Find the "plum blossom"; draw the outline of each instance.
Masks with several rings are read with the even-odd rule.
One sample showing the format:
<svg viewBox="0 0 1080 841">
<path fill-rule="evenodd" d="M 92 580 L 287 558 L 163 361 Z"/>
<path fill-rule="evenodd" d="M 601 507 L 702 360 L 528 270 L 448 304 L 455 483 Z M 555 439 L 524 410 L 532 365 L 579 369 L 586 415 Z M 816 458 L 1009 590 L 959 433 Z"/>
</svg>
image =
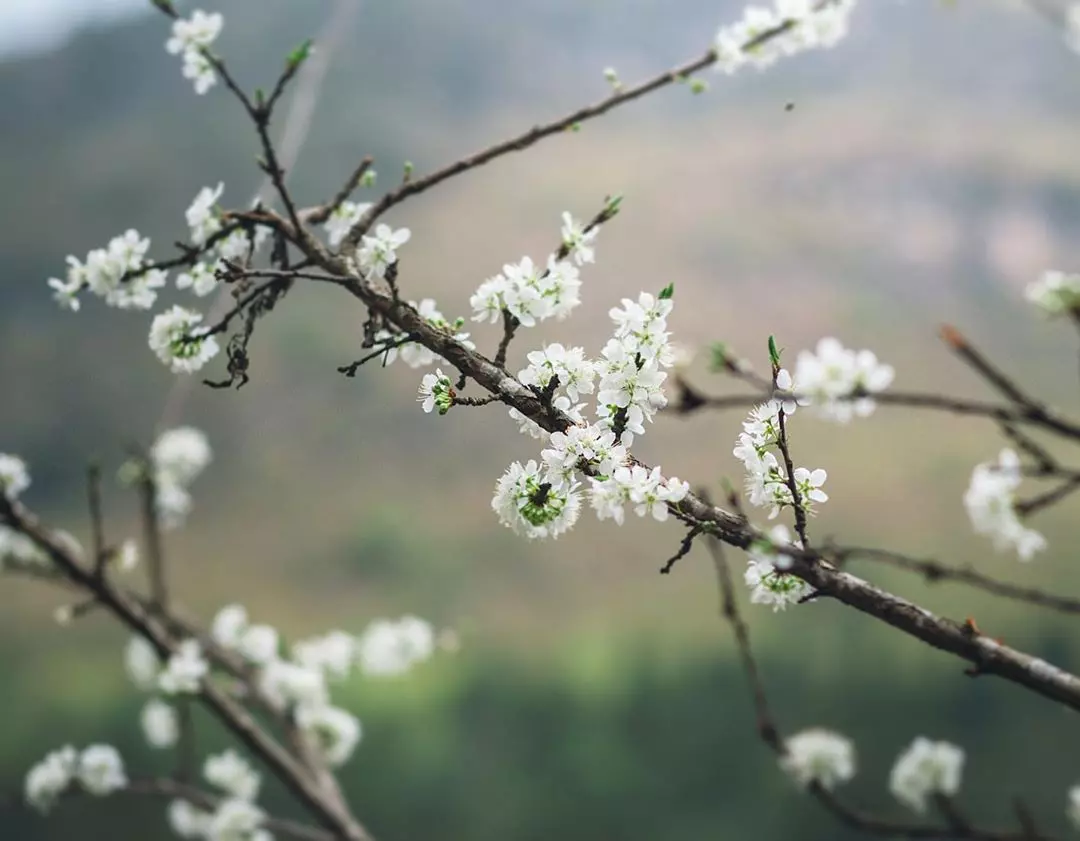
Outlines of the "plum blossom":
<svg viewBox="0 0 1080 841">
<path fill-rule="evenodd" d="M 531 459 L 524 465 L 515 461 L 497 482 L 492 505 L 502 524 L 522 536 L 530 538 L 556 538 L 571 528 L 578 518 L 581 502 L 576 483 L 567 484 L 550 475 L 546 467 Z"/>
<path fill-rule="evenodd" d="M 195 327 L 202 321 L 202 314 L 178 306 L 174 306 L 168 310 L 156 316 L 152 324 L 149 339 L 149 345 L 163 363 L 175 373 L 191 373 L 198 370 L 218 353 L 219 348 L 215 338 L 206 335 L 206 328 Z"/>
<path fill-rule="evenodd" d="M 963 501 L 975 532 L 990 537 L 996 550 L 1014 549 L 1022 561 L 1029 561 L 1036 552 L 1046 548 L 1046 539 L 1039 533 L 1026 527 L 1021 523 L 1016 506 L 1015 492 L 1022 481 L 1019 458 L 1013 450 L 1005 448 L 1001 452 L 997 462 L 980 463 L 974 468 L 968 488 L 964 495 Z"/>
<path fill-rule="evenodd" d="M 799 786 L 805 788 L 813 782 L 830 791 L 839 783 L 850 781 L 855 772 L 855 756 L 853 746 L 850 740 L 836 733 L 821 729 L 811 729 L 799 733 L 786 740 L 783 755 L 780 760 L 781 768 L 791 776 Z"/>
<path fill-rule="evenodd" d="M 926 812 L 928 798 L 935 794 L 953 796 L 959 790 L 965 753 L 958 747 L 947 742 L 934 742 L 919 736 L 898 758 L 890 774 L 889 787 L 893 795 L 904 805 L 917 812 Z"/>
<path fill-rule="evenodd" d="M 397 250 L 411 239 L 411 231 L 406 228 L 394 230 L 384 223 L 376 226 L 374 235 L 364 235 L 357 251 L 357 259 L 360 270 L 365 277 L 385 278 L 388 268 L 398 261 Z"/>
<path fill-rule="evenodd" d="M 357 640 L 357 660 L 362 671 L 370 676 L 395 676 L 405 673 L 415 665 L 430 658 L 434 651 L 435 639 L 433 630 L 430 624 L 414 616 L 404 616 L 397 620 L 376 620 L 369 625 Z"/>
</svg>

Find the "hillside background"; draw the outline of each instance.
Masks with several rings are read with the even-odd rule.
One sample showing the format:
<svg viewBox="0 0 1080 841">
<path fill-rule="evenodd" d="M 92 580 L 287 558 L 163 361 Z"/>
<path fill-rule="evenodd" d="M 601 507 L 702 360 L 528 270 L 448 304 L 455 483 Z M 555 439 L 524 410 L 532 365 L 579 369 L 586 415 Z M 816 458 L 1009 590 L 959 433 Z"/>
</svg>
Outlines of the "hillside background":
<svg viewBox="0 0 1080 841">
<path fill-rule="evenodd" d="M 507 463 L 537 453 L 495 406 L 432 420 L 413 402 L 418 371 L 365 369 L 353 380 L 334 370 L 357 356 L 363 313 L 335 290 L 298 288 L 256 333 L 251 384 L 238 392 L 195 389 L 179 420 L 207 430 L 217 458 L 198 482 L 190 525 L 168 539 L 176 593 L 201 617 L 234 600 L 296 636 L 336 627 L 359 631 L 372 617 L 414 612 L 458 633 L 463 647 L 406 679 L 348 687 L 366 736 L 344 779 L 359 814 L 380 839 L 819 839 L 847 837 L 782 778 L 759 743 L 705 554 L 698 549 L 667 578 L 656 573 L 682 535 L 673 525 L 581 523 L 557 544 L 521 542 L 500 527 L 488 508 L 492 485 Z M 520 337 L 512 360 L 543 341 L 572 339 L 598 350 L 608 330 L 607 309 L 624 296 L 676 282 L 675 336 L 699 349 L 694 380 L 715 393 L 735 386 L 706 372 L 707 343 L 722 339 L 763 365 L 769 332 L 793 353 L 830 334 L 896 365 L 898 387 L 983 395 L 982 386 L 939 345 L 937 327 L 948 321 L 1059 407 L 1077 411 L 1076 332 L 1040 321 L 1023 302 L 1022 287 L 1046 268 L 1080 266 L 1080 61 L 1046 22 L 1010 3 L 865 2 L 842 46 L 732 78 L 709 75 L 710 93 L 696 98 L 680 86 L 467 176 L 398 208 L 392 220 L 414 231 L 400 285 L 411 298 L 435 297 L 446 316 L 467 315 L 470 292 L 508 260 L 545 255 L 556 241 L 561 210 L 590 217 L 609 193 L 624 194 L 624 212 L 599 235 L 599 264 L 584 272 L 583 305 L 569 323 Z M 44 281 L 129 226 L 153 237 L 159 255 L 184 231 L 183 211 L 201 186 L 225 181 L 224 204 L 243 205 L 259 183 L 252 130 L 221 89 L 198 99 L 164 50 L 165 20 L 147 15 L 78 34 L 59 50 L 0 63 L 0 447 L 28 460 L 35 480 L 27 501 L 85 539 L 81 473 L 91 456 L 118 466 L 129 443 L 151 441 L 173 381 L 146 347 L 147 313 L 109 311 L 91 300 L 77 316 L 53 306 Z M 606 93 L 601 69 L 613 65 L 628 83 L 699 54 L 738 3 L 694 0 L 416 0 L 392 4 L 370 0 L 335 56 L 292 187 L 306 205 L 327 198 L 364 153 L 376 155 L 380 189 L 392 185 L 407 158 L 420 172 Z M 918 733 L 953 740 L 968 749 L 964 803 L 1007 822 L 1009 796 L 1022 793 L 1058 826 L 1066 788 L 1080 779 L 1074 716 L 1005 685 L 963 677 L 959 664 L 832 604 L 816 604 L 778 616 L 754 610 L 750 618 L 780 720 L 790 731 L 818 724 L 851 734 L 860 749 L 859 803 L 890 809 L 884 784 L 893 756 Z M 831 501 L 814 524 L 815 534 L 973 563 L 1003 577 L 1077 593 L 1075 508 L 1039 518 L 1052 550 L 1023 568 L 970 533 L 960 500 L 973 465 L 1001 448 L 993 428 L 977 421 L 885 410 L 850 428 L 798 420 L 794 445 L 801 461 L 828 467 Z M 123 634 L 96 615 L 64 630 L 51 621 L 57 594 L 7 578 L 0 589 L 0 665 L 6 714 L 0 729 L 0 789 L 13 793 L 40 754 L 63 743 L 115 742 L 141 771 L 168 767 L 141 747 L 132 723 L 139 705 L 121 673 Z M 227 19 L 219 47 L 247 86 L 269 85 L 289 48 L 320 29 L 332 6 L 326 0 L 214 0 Z M 861 573 L 1073 670 L 1080 667 L 1073 627 L 1056 618 L 867 567 Z M 699 485 L 740 476 L 730 452 L 739 416 L 662 417 L 636 452 Z M 168 838 L 159 803 L 74 802 L 46 820 L 13 808 L 0 812 L 0 838 Z M 134 535 L 133 501 L 113 486 L 107 500 L 112 536 Z M 476 326 L 474 339 L 493 349 L 495 328 Z"/>
</svg>

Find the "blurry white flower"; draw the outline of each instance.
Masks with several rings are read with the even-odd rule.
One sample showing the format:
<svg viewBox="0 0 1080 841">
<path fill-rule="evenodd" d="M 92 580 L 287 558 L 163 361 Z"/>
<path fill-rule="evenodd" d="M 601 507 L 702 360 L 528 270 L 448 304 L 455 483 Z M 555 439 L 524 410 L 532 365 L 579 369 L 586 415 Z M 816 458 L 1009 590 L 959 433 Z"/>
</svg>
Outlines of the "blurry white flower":
<svg viewBox="0 0 1080 841">
<path fill-rule="evenodd" d="M 79 755 L 72 746 L 66 746 L 61 749 L 50 753 L 40 762 L 31 768 L 25 779 L 24 791 L 26 802 L 43 813 L 48 811 L 59 797 L 69 787 L 75 774 Z"/>
<path fill-rule="evenodd" d="M 361 737 L 361 725 L 356 717 L 344 710 L 328 706 L 300 708 L 297 714 L 297 723 L 302 730 L 312 738 L 321 756 L 333 767 L 342 765 L 350 758 Z"/>
<path fill-rule="evenodd" d="M 236 798 L 247 801 L 252 801 L 257 797 L 260 786 L 260 775 L 237 753 L 230 749 L 219 754 L 208 756 L 203 767 L 203 776 L 208 783 Z"/>
<path fill-rule="evenodd" d="M 170 748 L 177 743 L 179 736 L 179 723 L 175 709 L 170 705 L 158 699 L 151 699 L 144 707 L 140 715 L 140 724 L 145 738 L 150 746 L 157 748 Z"/>
<path fill-rule="evenodd" d="M 811 729 L 795 735 L 785 742 L 785 752 L 780 761 L 781 767 L 803 788 L 814 782 L 826 789 L 833 789 L 837 783 L 848 782 L 855 774 L 855 756 L 851 741 L 841 735 L 821 729 Z"/>
<path fill-rule="evenodd" d="M 162 362 L 175 373 L 191 373 L 199 369 L 218 353 L 218 344 L 212 336 L 205 336 L 206 328 L 197 327 L 203 315 L 179 306 L 174 306 L 154 318 L 149 336 L 149 345 Z"/>
<path fill-rule="evenodd" d="M 84 750 L 79 758 L 76 774 L 83 788 L 88 792 L 97 796 L 103 796 L 126 787 L 128 783 L 124 770 L 122 760 L 117 750 L 109 745 L 93 745 Z"/>
<path fill-rule="evenodd" d="M 172 654 L 158 678 L 158 688 L 167 695 L 193 694 L 198 692 L 202 682 L 209 670 L 209 665 L 203 656 L 201 646 L 196 639 L 188 639 L 179 643 L 176 652 Z"/>
<path fill-rule="evenodd" d="M 406 672 L 416 664 L 429 658 L 434 650 L 434 634 L 430 624 L 416 617 L 405 616 L 396 621 L 378 620 L 371 623 L 359 637 L 357 645 L 357 655 L 360 667 L 366 674 L 376 676 L 394 676 Z"/>
<path fill-rule="evenodd" d="M 925 812 L 929 796 L 936 794 L 954 796 L 959 789 L 965 753 L 958 747 L 946 742 L 934 742 L 919 736 L 904 753 L 899 756 L 891 772 L 889 783 L 890 790 L 901 803 L 917 812 Z"/>
<path fill-rule="evenodd" d="M 0 453 L 0 494 L 11 500 L 16 499 L 30 484 L 30 478 L 25 462 L 17 456 L 5 453 Z"/>
</svg>

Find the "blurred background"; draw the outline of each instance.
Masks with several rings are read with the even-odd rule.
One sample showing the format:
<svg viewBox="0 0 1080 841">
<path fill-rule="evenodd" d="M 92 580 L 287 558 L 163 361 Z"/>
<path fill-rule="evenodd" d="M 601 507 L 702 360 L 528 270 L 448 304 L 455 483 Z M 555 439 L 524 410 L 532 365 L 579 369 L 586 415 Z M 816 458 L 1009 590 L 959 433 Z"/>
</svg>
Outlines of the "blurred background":
<svg viewBox="0 0 1080 841">
<path fill-rule="evenodd" d="M 420 371 L 365 368 L 352 380 L 334 370 L 359 356 L 363 311 L 335 289 L 298 287 L 255 333 L 250 384 L 238 392 L 195 388 L 177 419 L 208 431 L 216 461 L 198 480 L 188 527 L 167 537 L 174 592 L 199 617 L 237 600 L 293 637 L 335 628 L 359 631 L 374 617 L 415 613 L 459 634 L 461 647 L 400 680 L 351 682 L 341 702 L 362 717 L 365 740 L 342 776 L 357 813 L 379 839 L 832 839 L 849 837 L 784 779 L 759 741 L 706 554 L 699 547 L 667 577 L 656 573 L 683 530 L 635 520 L 620 528 L 585 517 L 558 543 L 524 543 L 499 526 L 488 505 L 505 464 L 539 452 L 496 407 L 425 417 L 413 400 Z M 1013 374 L 1062 409 L 1077 410 L 1076 331 L 1041 321 L 1023 301 L 1023 287 L 1045 269 L 1080 267 L 1080 63 L 1052 26 L 1019 4 L 923 1 L 862 3 L 841 46 L 733 77 L 707 75 L 712 90 L 698 97 L 681 85 L 452 182 L 397 209 L 391 221 L 413 229 L 399 284 L 410 298 L 435 297 L 446 316 L 468 315 L 468 295 L 507 261 L 546 255 L 557 241 L 561 210 L 590 218 L 610 193 L 624 194 L 623 212 L 599 234 L 597 265 L 584 270 L 583 304 L 569 322 L 520 335 L 510 365 L 543 341 L 572 340 L 597 352 L 610 328 L 605 312 L 622 297 L 676 282 L 675 338 L 700 351 L 690 377 L 714 394 L 739 387 L 707 372 L 707 344 L 721 339 L 764 369 L 769 332 L 792 354 L 827 334 L 875 351 L 898 369 L 897 387 L 986 397 L 985 389 L 935 338 L 940 323 L 951 322 Z M 138 2 L 7 0 L 0 9 L 0 447 L 29 461 L 34 482 L 25 499 L 53 523 L 87 539 L 82 476 L 91 457 L 115 468 L 132 442 L 150 442 L 173 380 L 145 345 L 151 314 L 110 310 L 91 299 L 76 316 L 53 305 L 44 281 L 130 226 L 153 238 L 159 257 L 186 231 L 183 212 L 200 187 L 225 181 L 224 206 L 244 206 L 259 183 L 252 128 L 222 88 L 197 98 L 164 47 L 169 25 Z M 365 153 L 375 155 L 379 191 L 395 183 L 406 159 L 420 172 L 606 94 L 605 66 L 629 83 L 700 54 L 741 6 L 721 0 L 413 0 L 395 3 L 359 2 L 339 41 L 292 184 L 302 205 L 326 200 Z M 755 608 L 748 616 L 781 728 L 829 727 L 856 740 L 861 770 L 849 793 L 857 804 L 899 816 L 884 787 L 893 757 L 919 733 L 956 742 L 969 752 L 962 803 L 993 822 L 1011 823 L 1010 796 L 1024 794 L 1052 829 L 1062 826 L 1066 787 L 1080 780 L 1073 714 L 994 679 L 966 679 L 960 663 L 835 604 L 817 603 L 779 615 Z M 934 555 L 1016 581 L 1076 594 L 1075 515 L 1067 506 L 1036 519 L 1052 548 L 1025 567 L 972 534 L 960 500 L 973 466 L 1001 449 L 995 430 L 983 421 L 886 409 L 848 428 L 797 419 L 795 461 L 828 468 L 830 500 L 812 526 L 816 536 Z M 15 793 L 28 766 L 60 744 L 116 743 L 136 776 L 169 771 L 170 760 L 143 747 L 120 657 L 127 636 L 101 615 L 62 629 L 51 618 L 63 597 L 31 582 L 5 578 L 0 589 L 0 664 L 5 712 L 0 732 L 0 788 Z M 337 5 L 329 0 L 206 0 L 227 19 L 219 47 L 245 86 L 270 86 L 288 50 L 323 27 Z M 1080 668 L 1073 628 L 1057 617 L 863 565 L 856 572 L 1067 668 Z M 730 453 L 740 416 L 661 417 L 635 452 L 714 492 L 741 473 Z M 11 808 L 0 813 L 0 838 L 170 838 L 160 803 L 117 800 L 69 802 L 47 819 Z M 136 535 L 135 501 L 112 482 L 106 497 L 110 539 Z M 494 351 L 496 328 L 473 325 L 479 347 Z M 200 747 L 220 747 L 222 735 L 201 722 Z M 271 786 L 270 811 L 293 813 L 287 798 Z"/>
</svg>

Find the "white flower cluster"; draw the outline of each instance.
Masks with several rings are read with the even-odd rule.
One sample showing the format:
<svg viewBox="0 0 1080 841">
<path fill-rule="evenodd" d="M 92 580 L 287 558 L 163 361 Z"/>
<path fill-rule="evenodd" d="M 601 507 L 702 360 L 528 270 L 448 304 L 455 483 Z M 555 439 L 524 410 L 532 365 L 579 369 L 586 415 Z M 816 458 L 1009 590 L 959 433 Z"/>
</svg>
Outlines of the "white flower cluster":
<svg viewBox="0 0 1080 841">
<path fill-rule="evenodd" d="M 521 326 L 530 327 L 549 318 L 565 319 L 580 302 L 579 292 L 581 285 L 578 266 L 595 261 L 595 254 L 592 244 L 599 230 L 595 226 L 587 231 L 567 211 L 562 214 L 562 250 L 570 259 L 561 259 L 559 254 L 549 255 L 544 269 L 537 265 L 527 256 L 517 263 L 504 265 L 502 273 L 484 281 L 470 299 L 474 321 L 496 323 L 504 311 L 514 317 Z"/>
<path fill-rule="evenodd" d="M 30 538 L 4 525 L 0 525 L 0 569 L 8 561 L 26 565 L 45 565 L 48 561 L 47 556 Z M 25 461 L 17 456 L 0 452 L 0 496 L 13 501 L 32 484 Z M 70 539 L 77 550 L 76 554 L 82 553 L 76 542 L 67 533 L 62 533 L 66 539 Z M 61 532 L 55 536 L 60 537 Z"/>
<path fill-rule="evenodd" d="M 403 333 L 395 333 L 384 329 L 377 332 L 375 338 L 376 344 L 385 344 L 388 348 L 382 357 L 383 365 L 390 365 L 400 356 L 401 360 L 411 368 L 425 367 L 438 362 L 450 364 L 423 345 L 416 342 L 403 342 L 407 334 Z M 465 319 L 459 318 L 452 323 L 448 321 L 438 309 L 433 299 L 425 298 L 418 303 L 411 301 L 409 302 L 430 325 L 451 335 L 455 341 L 470 349 L 475 349 L 475 344 L 469 339 L 470 333 L 460 331 Z"/>
<path fill-rule="evenodd" d="M 156 316 L 152 322 L 149 338 L 149 346 L 163 363 L 174 373 L 192 373 L 200 369 L 220 351 L 216 338 L 207 335 L 208 328 L 196 326 L 202 321 L 202 314 L 177 305 Z"/>
<path fill-rule="evenodd" d="M 1001 452 L 997 462 L 981 463 L 974 468 L 968 488 L 963 497 L 964 504 L 976 533 L 990 537 L 997 550 L 1014 549 L 1023 561 L 1030 560 L 1035 552 L 1045 549 L 1047 544 L 1045 538 L 1038 532 L 1024 526 L 1020 521 L 1016 508 L 1015 492 L 1022 480 L 1019 457 L 1013 450 L 1005 448 Z"/>
<path fill-rule="evenodd" d="M 793 778 L 799 786 L 805 788 L 813 783 L 831 791 L 838 783 L 846 782 L 853 778 L 856 766 L 854 749 L 850 740 L 836 733 L 821 729 L 810 729 L 797 734 L 786 741 L 784 754 L 780 760 L 781 768 Z"/>
<path fill-rule="evenodd" d="M 172 800 L 168 809 L 168 820 L 173 831 L 182 838 L 201 839 L 208 841 L 272 841 L 272 836 L 263 826 L 267 814 L 255 803 L 261 784 L 260 776 L 240 755 L 230 749 L 220 754 L 208 756 L 203 765 L 203 776 L 207 783 L 224 793 L 224 797 L 213 812 L 204 811 L 184 800 Z"/>
<path fill-rule="evenodd" d="M 780 550 L 789 544 L 802 549 L 801 541 L 792 540 L 787 528 L 780 524 L 770 530 L 767 541 L 756 541 L 748 550 L 749 559 L 747 569 L 744 574 L 744 581 L 750 590 L 752 603 L 772 606 L 774 612 L 785 609 L 789 605 L 798 604 L 810 595 L 813 591 L 811 586 L 796 576 L 787 572 L 793 560 Z"/>
<path fill-rule="evenodd" d="M 849 18 L 856 0 L 776 0 L 775 9 L 751 5 L 745 9 L 742 17 L 737 23 L 721 28 L 716 37 L 717 68 L 731 75 L 748 63 L 762 70 L 780 59 L 811 49 L 833 47 L 847 34 Z"/>
<path fill-rule="evenodd" d="M 658 297 L 642 292 L 637 301 L 623 299 L 621 308 L 612 308 L 609 313 L 616 325 L 615 334 L 603 348 L 600 360 L 588 360 L 582 348 L 553 344 L 527 354 L 529 365 L 519 373 L 519 380 L 538 393 L 550 393 L 553 406 L 567 414 L 574 423 L 564 432 L 552 433 L 539 461 L 514 462 L 497 482 L 491 506 L 505 526 L 528 538 L 556 537 L 572 527 L 582 510 L 577 472 L 588 470 L 590 503 L 598 518 L 623 523 L 627 505 L 639 516 L 650 515 L 661 522 L 668 517 L 668 505 L 682 501 L 689 491 L 689 483 L 663 476 L 659 467 L 650 470 L 630 462 L 627 448 L 666 400 L 660 387 L 668 374 L 660 369 L 669 366 L 674 358 L 665 324 L 673 306 L 671 286 Z M 589 425 L 582 414 L 585 404 L 574 405 L 578 398 L 596 392 L 598 422 Z M 538 425 L 511 409 L 523 431 L 541 439 L 546 434 Z"/>
<path fill-rule="evenodd" d="M 819 340 L 815 354 L 803 350 L 798 357 L 793 382 L 783 388 L 793 387 L 798 391 L 800 405 L 813 405 L 815 413 L 827 419 L 847 424 L 854 416 L 865 417 L 874 411 L 876 404 L 870 395 L 885 390 L 894 379 L 895 371 L 891 366 L 880 363 L 874 353 L 868 350 L 856 351 L 845 349 L 836 338 L 826 337 Z"/>
<path fill-rule="evenodd" d="M 192 506 L 188 487 L 210 462 L 212 455 L 205 433 L 192 427 L 179 427 L 162 433 L 150 450 L 150 459 L 154 473 L 156 492 L 156 507 L 163 526 L 167 528 L 175 528 L 182 524 Z"/>
<path fill-rule="evenodd" d="M 120 755 L 114 747 L 107 745 L 92 745 L 79 753 L 71 745 L 50 753 L 27 773 L 24 789 L 26 801 L 41 812 L 47 812 L 61 795 L 67 792 L 76 782 L 86 793 L 96 796 L 105 796 L 126 787 L 128 782 Z"/>
<path fill-rule="evenodd" d="M 70 254 L 67 258 L 68 268 L 65 281 L 54 278 L 48 279 L 48 286 L 54 290 L 54 298 L 63 308 L 78 312 L 80 305 L 78 294 L 85 289 L 102 298 L 107 305 L 123 309 L 150 309 L 158 296 L 156 290 L 166 285 L 167 272 L 156 268 L 147 268 L 146 255 L 150 247 L 150 239 L 142 237 L 133 228 L 124 234 L 113 238 L 105 248 L 93 249 L 82 262 Z M 126 276 L 136 272 L 140 273 L 125 280 Z"/>
<path fill-rule="evenodd" d="M 744 430 L 737 439 L 733 454 L 743 461 L 747 474 L 745 481 L 746 491 L 752 505 L 770 508 L 769 518 L 773 519 L 785 508 L 795 504 L 784 466 L 773 451 L 778 451 L 781 439 L 780 412 L 786 421 L 796 410 L 796 401 L 773 399 L 754 408 L 743 423 Z M 814 503 L 824 503 L 829 497 L 821 488 L 827 478 L 826 470 L 820 468 L 812 470 L 800 467 L 794 469 L 792 476 L 802 508 L 809 515 L 814 514 Z M 786 370 L 780 369 L 776 379 L 778 389 L 789 390 L 793 381 Z"/>
<path fill-rule="evenodd" d="M 217 38 L 223 28 L 223 16 L 218 13 L 208 13 L 196 9 L 189 19 L 177 18 L 172 27 L 172 36 L 166 43 L 166 50 L 171 54 L 181 54 L 183 61 L 183 76 L 193 82 L 197 94 L 203 95 L 216 83 L 216 74 L 206 52 Z"/>
<path fill-rule="evenodd" d="M 549 318 L 565 319 L 580 302 L 579 293 L 581 283 L 577 267 L 567 260 L 556 261 L 552 255 L 543 270 L 527 256 L 518 263 L 504 265 L 502 273 L 484 281 L 470 299 L 474 321 L 496 322 L 504 309 L 516 318 L 520 326 L 531 327 Z"/>
<path fill-rule="evenodd" d="M 190 289 L 197 297 L 203 297 L 211 293 L 218 285 L 217 272 L 224 268 L 222 260 L 240 261 L 251 252 L 260 249 L 270 234 L 270 228 L 259 225 L 250 234 L 241 228 L 232 231 L 215 242 L 210 259 L 206 262 L 197 262 L 177 277 L 176 285 L 177 289 Z M 202 188 L 186 211 L 185 216 L 190 232 L 191 245 L 195 248 L 206 250 L 207 243 L 221 232 L 224 225 L 218 203 L 224 189 L 223 182 L 213 188 L 207 187 Z"/>
<path fill-rule="evenodd" d="M 1059 316 L 1068 313 L 1080 314 L 1080 274 L 1070 274 L 1055 270 L 1045 271 L 1040 279 L 1029 284 L 1025 291 L 1026 298 L 1049 316 Z M 1080 7 L 1078 7 L 1078 17 L 1080 17 Z"/>
<path fill-rule="evenodd" d="M 917 812 L 925 812 L 928 798 L 933 795 L 952 796 L 959 790 L 965 753 L 958 746 L 945 742 L 934 742 L 919 736 L 898 758 L 890 774 L 889 787 L 893 795 L 904 805 Z"/>
<path fill-rule="evenodd" d="M 288 658 L 283 656 L 278 632 L 272 626 L 249 623 L 247 612 L 241 605 L 231 605 L 222 609 L 214 619 L 210 635 L 221 648 L 236 652 L 258 669 L 257 688 L 266 702 L 276 709 L 293 711 L 298 726 L 330 765 L 341 765 L 350 758 L 361 737 L 361 725 L 354 715 L 331 704 L 329 683 L 346 680 L 355 664 L 368 676 L 401 675 L 434 653 L 434 632 L 429 624 L 415 617 L 407 616 L 397 621 L 376 620 L 357 638 L 341 630 L 295 643 Z"/>
<path fill-rule="evenodd" d="M 344 201 L 333 210 L 324 225 L 328 238 L 329 245 L 333 248 L 337 248 L 351 229 L 372 206 L 371 203 L 356 203 L 349 201 Z M 387 226 L 377 226 L 377 234 L 379 229 Z M 392 241 L 392 235 L 386 238 Z"/>
</svg>

